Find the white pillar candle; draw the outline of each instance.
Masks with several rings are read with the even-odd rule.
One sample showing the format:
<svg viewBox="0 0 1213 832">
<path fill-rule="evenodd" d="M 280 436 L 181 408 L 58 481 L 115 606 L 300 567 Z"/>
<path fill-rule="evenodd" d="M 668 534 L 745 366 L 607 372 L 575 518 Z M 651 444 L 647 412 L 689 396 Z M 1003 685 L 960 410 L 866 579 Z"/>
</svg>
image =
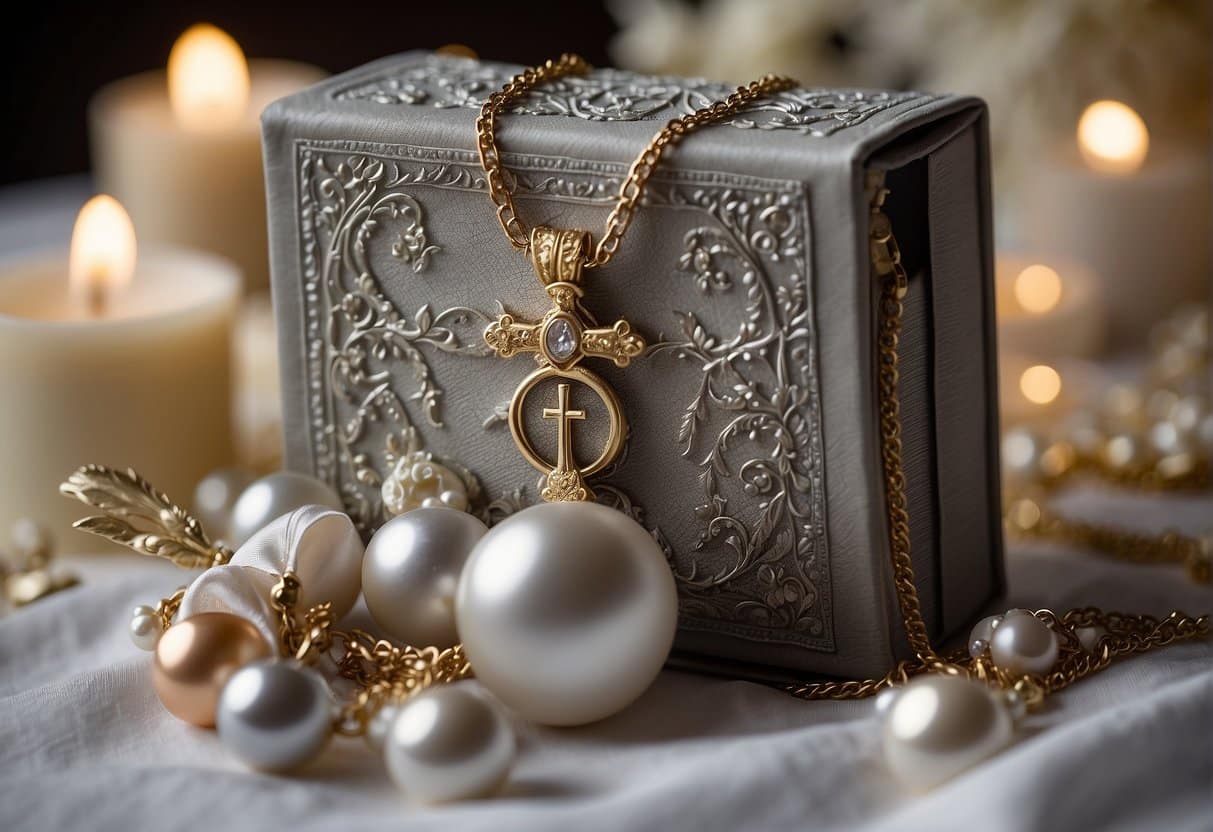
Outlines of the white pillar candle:
<svg viewBox="0 0 1213 832">
<path fill-rule="evenodd" d="M 241 283 L 235 266 L 212 255 L 170 248 L 141 249 L 135 262 L 133 233 L 118 204 L 101 196 L 87 205 L 74 233 L 71 262 L 65 252 L 49 252 L 0 263 L 0 440 L 4 448 L 0 479 L 0 536 L 6 536 L 16 519 L 29 516 L 50 528 L 63 552 L 97 550 L 97 539 L 69 529 L 85 508 L 59 495 L 57 485 L 81 464 L 92 463 L 135 468 L 179 501 L 188 500 L 198 479 L 212 469 L 233 462 L 231 430 L 231 329 Z"/>
<path fill-rule="evenodd" d="M 1107 321 L 1106 303 L 1099 284 L 1091 270 L 1078 262 L 1053 256 L 1036 258 L 999 252 L 996 263 L 996 296 L 999 351 L 1005 354 L 1053 359 L 1063 356 L 1093 357 L 1101 351 L 1105 341 Z"/>
<path fill-rule="evenodd" d="M 258 116 L 267 103 L 317 82 L 325 73 L 313 66 L 291 62 L 263 60 L 247 63 L 232 38 L 212 26 L 201 24 L 186 31 L 172 51 L 168 71 L 153 71 L 121 80 L 102 89 L 90 104 L 89 123 L 97 188 L 116 196 L 128 208 L 141 241 L 177 245 L 218 253 L 234 261 L 244 273 L 249 291 L 268 288 L 268 254 L 264 184 Z"/>
<path fill-rule="evenodd" d="M 1095 102 L 1080 121 L 1074 145 L 1038 163 L 1029 182 L 1023 232 L 1033 251 L 1077 259 L 1091 265 L 1109 309 L 1111 337 L 1122 347 L 1141 348 L 1150 326 L 1184 302 L 1208 297 L 1210 274 L 1210 159 L 1207 148 L 1184 148 L 1168 145 L 1150 146 L 1147 128 L 1131 109 L 1114 102 Z"/>
</svg>

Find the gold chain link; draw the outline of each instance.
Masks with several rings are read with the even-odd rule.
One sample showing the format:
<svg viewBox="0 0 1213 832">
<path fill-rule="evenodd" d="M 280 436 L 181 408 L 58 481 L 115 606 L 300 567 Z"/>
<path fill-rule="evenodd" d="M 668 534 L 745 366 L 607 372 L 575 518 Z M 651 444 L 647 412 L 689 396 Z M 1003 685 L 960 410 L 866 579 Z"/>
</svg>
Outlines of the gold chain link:
<svg viewBox="0 0 1213 832">
<path fill-rule="evenodd" d="M 898 346 L 902 325 L 903 301 L 909 284 L 891 224 L 882 207 L 889 192 L 884 186 L 882 174 L 872 172 L 867 183 L 870 196 L 870 255 L 873 277 L 881 283 L 878 316 L 878 384 L 881 454 L 891 563 L 895 590 L 908 642 L 916 658 L 901 662 L 882 678 L 790 684 L 782 688 L 793 695 L 808 700 L 865 698 L 889 686 L 902 684 L 915 675 L 931 671 L 968 676 L 1005 689 L 1015 689 L 1029 706 L 1036 706 L 1046 694 L 1055 692 L 1108 666 L 1116 658 L 1161 647 L 1177 640 L 1208 637 L 1209 616 L 1191 617 L 1175 611 L 1161 621 L 1149 616 L 1133 616 L 1090 608 L 1073 610 L 1060 617 L 1045 609 L 1035 613 L 1057 633 L 1062 650 L 1055 670 L 1046 677 L 1010 677 L 994 666 L 988 655 L 972 659 L 964 648 L 942 657 L 932 647 L 916 590 L 910 548 L 909 519 L 902 460 Z M 1090 653 L 1079 642 L 1076 629 L 1095 626 L 1107 631 Z"/>
<path fill-rule="evenodd" d="M 795 87 L 797 82 L 790 78 L 769 74 L 760 79 L 739 87 L 726 98 L 672 120 L 656 134 L 632 164 L 619 190 L 615 205 L 608 217 L 603 236 L 585 257 L 584 268 L 605 266 L 615 254 L 629 225 L 649 179 L 660 163 L 666 150 L 696 130 L 736 114 L 753 101 L 763 96 Z M 530 245 L 530 232 L 518 217 L 511 190 L 507 185 L 496 139 L 496 118 L 536 87 L 569 75 L 585 75 L 592 67 L 579 56 L 567 53 L 538 66 L 527 69 L 510 80 L 504 88 L 491 94 L 483 105 L 476 123 L 477 146 L 490 197 L 497 209 L 497 217 L 508 239 L 515 248 L 526 250 Z"/>
</svg>

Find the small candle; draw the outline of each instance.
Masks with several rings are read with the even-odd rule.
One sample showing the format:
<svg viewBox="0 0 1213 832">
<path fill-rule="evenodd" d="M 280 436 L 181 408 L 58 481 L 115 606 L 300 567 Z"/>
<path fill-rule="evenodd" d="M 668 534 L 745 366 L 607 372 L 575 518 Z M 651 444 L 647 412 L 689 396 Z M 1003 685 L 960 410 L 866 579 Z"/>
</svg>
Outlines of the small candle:
<svg viewBox="0 0 1213 832">
<path fill-rule="evenodd" d="M 165 243 L 216 252 L 234 261 L 244 273 L 248 290 L 268 288 L 268 245 L 258 116 L 266 104 L 318 81 L 324 73 L 316 67 L 292 62 L 263 60 L 247 62 L 237 43 L 216 27 L 201 23 L 187 30 L 172 48 L 167 71 L 154 71 L 117 81 L 98 92 L 89 106 L 90 135 L 97 185 L 118 198 L 129 210 L 140 239 L 147 243 Z"/>
<path fill-rule="evenodd" d="M 1097 281 L 1090 269 L 1075 261 L 1056 256 L 1035 258 L 999 252 L 996 261 L 996 299 L 999 348 L 1003 353 L 1049 359 L 1065 356 L 1094 357 L 1104 347 L 1107 322 L 1106 304 Z"/>
<path fill-rule="evenodd" d="M 1097 366 L 1081 359 L 1063 358 L 1046 361 L 1005 353 L 999 357 L 999 386 L 1001 419 L 1004 429 L 1018 425 L 1027 425 L 1044 429 L 1055 424 L 1081 402 L 1094 400 L 1102 388 L 1103 375 Z"/>
<path fill-rule="evenodd" d="M 230 263 L 211 255 L 179 249 L 145 247 L 138 251 L 129 217 L 112 197 L 96 197 L 82 209 L 73 234 L 70 253 L 49 252 L 0 263 L 0 433 L 5 450 L 0 476 L 0 535 L 23 516 L 49 526 L 63 552 L 97 550 L 97 540 L 71 530 L 70 523 L 81 516 L 80 506 L 58 495 L 57 485 L 80 464 L 93 463 L 135 468 L 178 500 L 188 499 L 197 480 L 212 469 L 232 462 L 230 334 L 240 286 L 239 272 Z"/>
<path fill-rule="evenodd" d="M 1072 144 L 1038 163 L 1027 183 L 1024 228 L 1027 244 L 1042 255 L 1076 259 L 1091 266 L 1107 306 L 1111 338 L 1120 346 L 1140 349 L 1151 325 L 1185 302 L 1201 299 L 1209 292 L 1210 158 L 1206 148 L 1152 142 L 1148 127 L 1137 113 L 1122 102 L 1096 101 L 1086 109 L 1077 123 Z"/>
</svg>

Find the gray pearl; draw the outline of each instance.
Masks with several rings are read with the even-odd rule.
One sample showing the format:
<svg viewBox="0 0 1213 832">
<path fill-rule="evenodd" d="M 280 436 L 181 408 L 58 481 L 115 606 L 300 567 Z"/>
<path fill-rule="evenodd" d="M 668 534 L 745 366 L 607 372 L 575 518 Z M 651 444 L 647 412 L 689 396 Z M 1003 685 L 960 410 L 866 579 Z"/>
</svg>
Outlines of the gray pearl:
<svg viewBox="0 0 1213 832">
<path fill-rule="evenodd" d="M 951 778 L 996 752 L 1009 743 L 1013 734 L 1013 722 L 1007 708 L 983 684 L 959 677 L 928 673 L 911 680 L 888 708 L 883 729 L 883 747 L 887 764 L 898 778 L 914 789 L 928 789 Z"/>
<path fill-rule="evenodd" d="M 646 529 L 619 511 L 594 503 L 546 503 L 525 509 L 492 528 L 473 549 L 460 580 L 456 601 L 457 627 L 477 679 L 506 705 L 535 722 L 550 725 L 578 725 L 611 716 L 639 697 L 657 676 L 672 645 L 677 619 L 677 597 L 674 582 L 663 552 Z"/>
<path fill-rule="evenodd" d="M 205 531 L 214 538 L 225 538 L 231 525 L 232 515 L 237 499 L 252 482 L 254 478 L 251 472 L 240 468 L 222 468 L 211 472 L 201 479 L 195 488 L 192 506 L 192 512 L 201 523 Z"/>
<path fill-rule="evenodd" d="M 367 723 L 364 733 L 364 740 L 372 749 L 382 752 L 392 725 L 399 712 L 399 706 L 392 704 L 384 704 L 378 709 Z"/>
<path fill-rule="evenodd" d="M 506 778 L 514 760 L 516 749 L 514 733 L 497 707 L 464 683 L 430 688 L 401 706 L 386 738 L 385 758 L 391 778 L 413 799 L 431 803 L 487 796 L 496 790 Z"/>
<path fill-rule="evenodd" d="M 288 771 L 307 763 L 323 749 L 331 733 L 333 701 L 325 681 L 314 671 L 288 662 L 261 660 L 246 665 L 232 675 L 222 689 L 216 714 L 216 727 L 222 743 L 236 756 L 252 768 L 274 772 Z"/>
<path fill-rule="evenodd" d="M 1058 642 L 1056 634 L 1041 620 L 1028 611 L 1014 610 L 1007 613 L 1002 621 L 994 631 L 990 643 L 990 656 L 997 667 L 1014 675 L 1032 674 L 1043 675 L 1050 672 L 1058 656 Z"/>
<path fill-rule="evenodd" d="M 488 530 L 484 523 L 466 512 L 444 507 L 416 508 L 387 522 L 373 536 L 367 547 L 362 566 L 362 588 L 367 607 L 376 622 L 389 637 L 413 646 L 451 647 L 458 642 L 454 610 L 455 596 L 460 574 L 472 549 Z"/>
<path fill-rule="evenodd" d="M 290 471 L 280 471 L 259 479 L 245 489 L 235 503 L 226 541 L 230 545 L 238 547 L 265 526 L 277 518 L 304 505 L 315 504 L 338 510 L 344 510 L 340 498 L 328 485 L 313 477 Z"/>
</svg>

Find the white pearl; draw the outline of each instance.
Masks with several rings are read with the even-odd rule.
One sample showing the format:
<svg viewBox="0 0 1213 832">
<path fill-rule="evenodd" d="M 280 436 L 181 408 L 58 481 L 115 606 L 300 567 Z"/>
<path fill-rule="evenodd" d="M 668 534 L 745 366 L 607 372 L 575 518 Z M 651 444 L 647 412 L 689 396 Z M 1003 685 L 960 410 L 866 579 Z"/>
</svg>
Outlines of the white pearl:
<svg viewBox="0 0 1213 832">
<path fill-rule="evenodd" d="M 459 635 L 477 678 L 508 706 L 534 722 L 550 725 L 578 725 L 601 719 L 618 712 L 640 696 L 658 674 L 672 645 L 678 613 L 675 585 L 663 551 L 645 529 L 623 513 L 596 503 L 550 503 L 533 506 L 504 520 L 488 532 L 473 549 L 459 583 L 455 610 Z"/>
<path fill-rule="evenodd" d="M 1075 634 L 1078 639 L 1080 644 L 1085 652 L 1094 653 L 1101 639 L 1107 634 L 1107 630 L 1102 626 L 1097 625 L 1088 627 L 1079 627 L 1075 629 Z"/>
<path fill-rule="evenodd" d="M 392 704 L 384 704 L 378 709 L 367 723 L 364 734 L 364 740 L 372 749 L 382 752 L 392 725 L 399 712 L 399 706 Z"/>
<path fill-rule="evenodd" d="M 388 770 L 394 782 L 412 798 L 427 803 L 442 802 L 487 796 L 496 790 L 505 779 L 514 761 L 516 746 L 513 731 L 497 708 L 465 684 L 437 686 L 422 692 L 401 706 L 386 739 L 384 751 Z"/>
<path fill-rule="evenodd" d="M 977 622 L 972 629 L 969 638 L 971 644 L 973 641 L 980 640 L 989 643 L 993 636 L 994 631 L 1003 619 L 1003 615 L 992 615 L 984 618 Z"/>
<path fill-rule="evenodd" d="M 994 693 L 981 684 L 965 678 L 938 674 L 927 674 L 915 678 L 906 685 L 887 713 L 883 730 L 883 746 L 886 762 L 896 776 L 914 789 L 928 789 L 953 777 L 1000 750 L 1009 743 L 1013 734 L 1013 722 L 1007 709 Z"/>
<path fill-rule="evenodd" d="M 875 712 L 880 715 L 887 714 L 900 693 L 899 687 L 886 687 L 877 694 L 874 703 Z"/>
<path fill-rule="evenodd" d="M 226 542 L 230 545 L 237 547 L 278 517 L 305 505 L 314 504 L 337 510 L 344 510 L 341 500 L 333 489 L 316 478 L 290 471 L 280 471 L 257 480 L 242 492 L 235 504 Z"/>
<path fill-rule="evenodd" d="M 968 651 L 971 658 L 979 658 L 985 654 L 989 647 L 988 641 L 979 638 L 971 640 L 968 647 Z"/>
<path fill-rule="evenodd" d="M 195 488 L 192 506 L 192 512 L 202 525 L 204 530 L 213 538 L 225 538 L 231 525 L 233 510 L 237 500 L 243 492 L 252 482 L 254 478 L 249 471 L 239 468 L 223 468 L 211 472 L 201 479 Z"/>
<path fill-rule="evenodd" d="M 1013 689 L 1003 691 L 1003 699 L 1010 715 L 1015 722 L 1019 722 L 1025 718 L 1027 713 L 1027 706 L 1026 702 L 1019 692 Z"/>
<path fill-rule="evenodd" d="M 141 605 L 134 609 L 128 628 L 132 641 L 139 649 L 151 652 L 155 650 L 163 631 L 161 618 L 151 606 Z"/>
<path fill-rule="evenodd" d="M 243 665 L 224 685 L 216 712 L 216 726 L 220 739 L 226 748 L 252 768 L 274 772 L 288 771 L 299 767 L 311 760 L 323 749 L 331 733 L 333 713 L 333 701 L 327 685 L 315 671 L 286 661 L 262 660 Z"/>
<path fill-rule="evenodd" d="M 1058 655 L 1058 642 L 1056 634 L 1042 621 L 1034 615 L 1025 611 L 1014 610 L 1006 614 L 1003 621 L 995 630 L 990 643 L 991 657 L 997 667 L 1014 675 L 1032 674 L 1043 675 L 1051 671 Z"/>
<path fill-rule="evenodd" d="M 461 572 L 473 548 L 488 530 L 484 523 L 467 513 L 444 507 L 423 507 L 408 512 L 387 522 L 376 532 L 367 546 L 362 565 L 363 592 L 369 613 L 390 638 L 415 646 L 451 647 L 459 641 L 454 612 L 455 596 Z"/>
</svg>

